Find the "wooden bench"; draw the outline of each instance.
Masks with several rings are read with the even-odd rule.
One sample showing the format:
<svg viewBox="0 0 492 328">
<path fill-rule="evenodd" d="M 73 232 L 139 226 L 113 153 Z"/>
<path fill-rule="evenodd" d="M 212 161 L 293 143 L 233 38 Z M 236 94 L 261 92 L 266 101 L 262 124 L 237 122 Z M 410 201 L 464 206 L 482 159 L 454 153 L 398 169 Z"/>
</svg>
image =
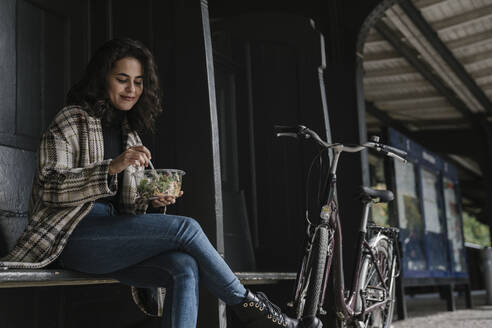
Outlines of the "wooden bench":
<svg viewBox="0 0 492 328">
<path fill-rule="evenodd" d="M 105 284 L 120 283 L 116 280 L 105 276 L 89 275 L 77 272 L 67 270 L 47 269 L 9 269 L 5 270 L 0 270 L 0 288 L 34 287 L 49 286 L 84 285 Z M 242 283 L 246 285 L 273 284 L 285 280 L 295 280 L 297 273 L 285 272 L 235 272 Z"/>
<path fill-rule="evenodd" d="M 117 280 L 101 275 L 90 275 L 63 269 L 5 269 L 0 267 L 0 288 L 8 288 L 46 286 L 88 285 L 102 284 L 119 283 Z M 0 234 L 0 242 L 3 237 L 3 243 L 0 248 L 6 248 L 2 250 L 5 254 L 6 249 L 11 249 L 23 230 L 27 220 L 27 212 L 14 212 L 0 209 L 0 217 L 7 219 L 15 219 L 15 224 L 11 221 L 5 221 L 3 224 L 8 226 L 7 233 Z M 246 285 L 274 284 L 284 280 L 295 280 L 297 273 L 287 272 L 235 272 L 242 283 Z M 0 228 L 3 226 L 0 221 Z"/>
</svg>

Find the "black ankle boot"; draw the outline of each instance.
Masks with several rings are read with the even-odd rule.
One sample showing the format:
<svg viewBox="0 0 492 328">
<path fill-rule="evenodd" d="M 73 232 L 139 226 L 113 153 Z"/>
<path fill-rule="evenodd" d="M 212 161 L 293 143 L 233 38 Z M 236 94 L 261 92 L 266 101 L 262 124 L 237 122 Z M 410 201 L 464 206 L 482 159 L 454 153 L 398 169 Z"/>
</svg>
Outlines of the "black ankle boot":
<svg viewBox="0 0 492 328">
<path fill-rule="evenodd" d="M 242 323 L 243 323 L 245 328 L 271 328 L 275 327 L 300 328 L 322 328 L 322 325 L 319 319 L 315 318 L 309 318 L 309 320 L 299 320 L 290 318 L 280 310 L 280 308 L 274 304 L 261 291 L 255 294 L 248 290 L 246 298 L 240 303 L 231 307 Z"/>
</svg>

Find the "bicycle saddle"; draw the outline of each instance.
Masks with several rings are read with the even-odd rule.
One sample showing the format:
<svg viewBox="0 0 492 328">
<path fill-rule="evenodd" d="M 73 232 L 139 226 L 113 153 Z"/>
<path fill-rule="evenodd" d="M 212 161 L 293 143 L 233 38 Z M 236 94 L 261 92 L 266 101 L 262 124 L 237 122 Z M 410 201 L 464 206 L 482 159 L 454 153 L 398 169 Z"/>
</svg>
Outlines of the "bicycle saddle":
<svg viewBox="0 0 492 328">
<path fill-rule="evenodd" d="M 362 198 L 370 199 L 370 200 L 378 202 L 378 203 L 383 202 L 388 202 L 393 200 L 394 199 L 394 195 L 392 191 L 388 190 L 376 190 L 368 187 L 362 186 L 361 187 L 361 194 Z"/>
</svg>

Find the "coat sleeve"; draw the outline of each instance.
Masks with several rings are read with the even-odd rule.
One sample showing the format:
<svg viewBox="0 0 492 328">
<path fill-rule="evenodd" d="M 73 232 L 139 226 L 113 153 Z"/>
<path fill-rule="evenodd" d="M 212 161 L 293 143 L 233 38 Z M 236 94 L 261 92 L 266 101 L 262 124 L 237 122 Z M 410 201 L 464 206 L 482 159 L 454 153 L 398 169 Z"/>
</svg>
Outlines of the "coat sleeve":
<svg viewBox="0 0 492 328">
<path fill-rule="evenodd" d="M 54 206 L 69 207 L 81 205 L 87 202 L 116 194 L 117 188 L 117 178 L 112 178 L 108 179 L 110 159 L 100 161 L 81 167 L 77 167 L 82 152 L 80 146 L 79 140 L 82 139 L 76 125 L 67 120 L 63 124 L 69 127 L 64 129 L 54 123 L 41 139 L 39 158 L 39 179 L 43 201 L 49 206 Z M 84 149 L 83 152 L 88 152 L 90 149 Z"/>
</svg>

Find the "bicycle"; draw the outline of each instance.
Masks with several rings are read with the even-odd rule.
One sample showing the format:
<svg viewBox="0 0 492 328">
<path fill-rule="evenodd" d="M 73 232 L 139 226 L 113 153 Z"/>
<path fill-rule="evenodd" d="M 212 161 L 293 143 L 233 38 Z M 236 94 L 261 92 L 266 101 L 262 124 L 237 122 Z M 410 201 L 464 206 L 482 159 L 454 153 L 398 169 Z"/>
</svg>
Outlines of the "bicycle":
<svg viewBox="0 0 492 328">
<path fill-rule="evenodd" d="M 313 138 L 324 150 L 333 149 L 333 156 L 328 170 L 327 189 L 327 202 L 322 206 L 319 222 L 314 224 L 309 218 L 309 213 L 306 209 L 307 235 L 304 253 L 297 275 L 292 301 L 288 303 L 297 318 L 322 315 L 327 313 L 323 307 L 328 284 L 331 283 L 334 289 L 335 299 L 334 305 L 337 316 L 338 327 L 375 328 L 389 328 L 392 321 L 395 298 L 395 280 L 399 273 L 398 229 L 393 227 L 383 227 L 368 223 L 369 213 L 371 203 L 392 201 L 394 197 L 390 190 L 376 190 L 366 187 L 361 187 L 361 199 L 363 206 L 363 212 L 357 246 L 357 253 L 351 289 L 346 290 L 344 283 L 344 270 L 342 256 L 342 234 L 335 196 L 336 172 L 338 161 L 343 152 L 355 153 L 369 148 L 386 155 L 405 162 L 406 152 L 380 143 L 378 137 L 373 137 L 370 141 L 360 145 L 346 145 L 339 143 L 328 144 L 313 131 L 304 126 L 300 125 L 295 127 L 275 126 L 277 137 Z"/>
</svg>

